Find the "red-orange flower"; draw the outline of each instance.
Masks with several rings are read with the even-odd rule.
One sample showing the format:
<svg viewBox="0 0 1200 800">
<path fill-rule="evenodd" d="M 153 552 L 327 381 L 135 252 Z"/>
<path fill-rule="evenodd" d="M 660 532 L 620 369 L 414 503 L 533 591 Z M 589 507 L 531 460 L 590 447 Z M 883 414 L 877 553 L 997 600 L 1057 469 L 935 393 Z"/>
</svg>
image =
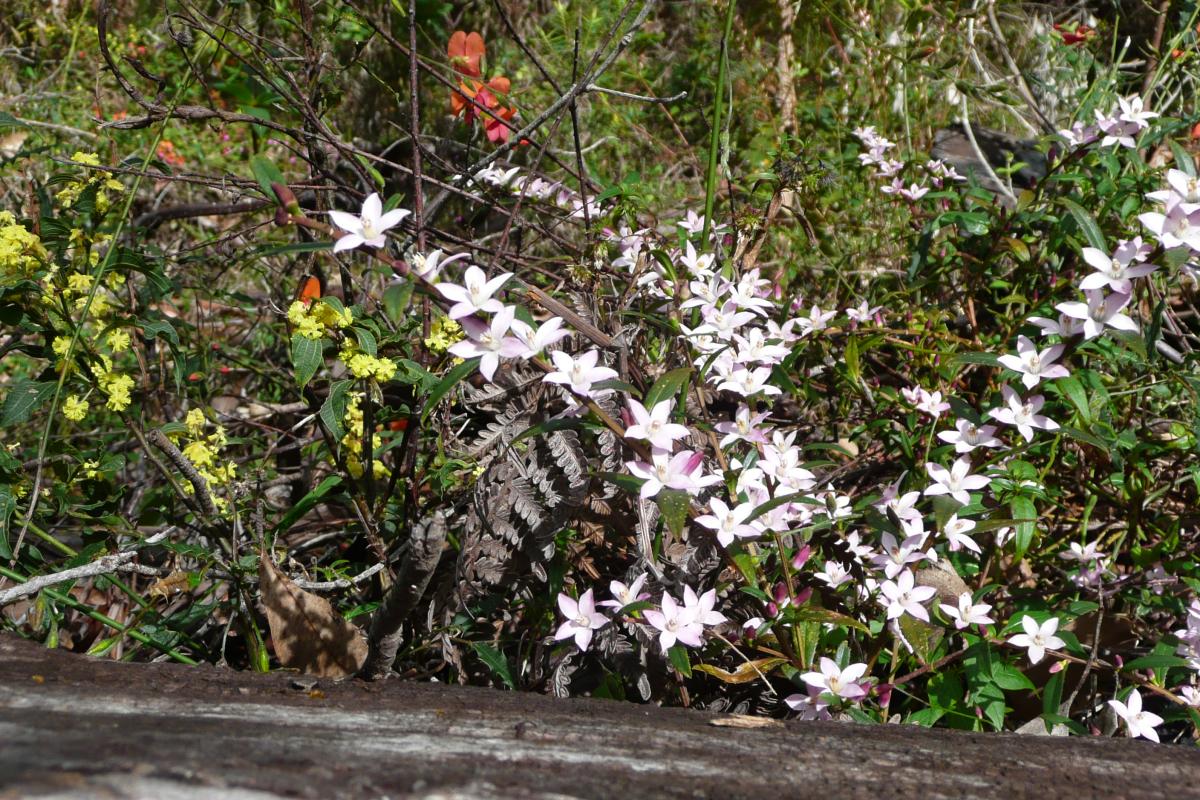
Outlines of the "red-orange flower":
<svg viewBox="0 0 1200 800">
<path fill-rule="evenodd" d="M 1071 46 L 1083 43 L 1097 35 L 1095 30 L 1085 25 L 1077 25 L 1073 29 L 1056 23 L 1053 27 L 1062 37 L 1064 44 Z"/>
<path fill-rule="evenodd" d="M 452 35 L 448 45 L 447 53 L 453 69 L 461 74 L 471 77 L 479 77 L 481 73 L 480 63 L 485 53 L 485 43 L 481 35 L 476 32 L 468 34 L 463 31 L 459 30 Z"/>
</svg>

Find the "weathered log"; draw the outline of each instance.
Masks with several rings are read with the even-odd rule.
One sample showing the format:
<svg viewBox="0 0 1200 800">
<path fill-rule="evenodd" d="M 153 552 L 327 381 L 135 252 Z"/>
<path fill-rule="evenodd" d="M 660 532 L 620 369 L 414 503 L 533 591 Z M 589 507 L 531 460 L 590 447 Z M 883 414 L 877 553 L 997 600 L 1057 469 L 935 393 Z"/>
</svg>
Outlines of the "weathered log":
<svg viewBox="0 0 1200 800">
<path fill-rule="evenodd" d="M 313 685 L 290 674 L 253 675 L 206 667 L 116 663 L 85 658 L 0 635 L 0 798 L 278 798 L 720 798 L 1016 798 L 1189 798 L 1200 785 L 1200 750 L 1120 739 L 1028 737 L 838 723 L 781 722 L 595 700 L 560 700 L 536 695 L 424 684 L 347 682 Z"/>
</svg>

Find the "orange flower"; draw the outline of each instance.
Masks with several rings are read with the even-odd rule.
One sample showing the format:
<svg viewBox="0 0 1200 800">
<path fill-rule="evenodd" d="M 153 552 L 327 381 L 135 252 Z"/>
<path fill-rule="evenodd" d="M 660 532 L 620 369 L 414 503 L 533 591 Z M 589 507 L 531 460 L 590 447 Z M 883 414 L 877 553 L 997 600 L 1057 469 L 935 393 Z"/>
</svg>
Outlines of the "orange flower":
<svg viewBox="0 0 1200 800">
<path fill-rule="evenodd" d="M 1073 29 L 1063 25 L 1055 24 L 1052 28 L 1062 36 L 1064 44 L 1072 46 L 1086 42 L 1096 35 L 1096 31 L 1085 25 L 1078 25 Z"/>
<path fill-rule="evenodd" d="M 512 119 L 516 113 L 515 109 L 500 106 L 495 111 L 495 116 L 488 117 L 484 122 L 486 135 L 489 141 L 496 143 L 506 143 L 510 136 L 511 130 L 505 123 Z"/>
<path fill-rule="evenodd" d="M 447 52 L 451 64 L 455 71 L 470 77 L 479 77 L 481 73 L 480 64 L 485 52 L 485 43 L 481 35 L 476 32 L 468 34 L 463 31 L 459 30 L 454 32 L 450 39 Z"/>
</svg>

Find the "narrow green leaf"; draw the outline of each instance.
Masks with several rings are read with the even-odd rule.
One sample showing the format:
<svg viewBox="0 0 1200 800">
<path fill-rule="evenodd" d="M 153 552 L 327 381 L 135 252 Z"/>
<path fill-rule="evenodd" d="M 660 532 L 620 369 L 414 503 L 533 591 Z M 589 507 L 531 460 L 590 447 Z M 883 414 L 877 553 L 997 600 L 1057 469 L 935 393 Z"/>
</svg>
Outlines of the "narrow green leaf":
<svg viewBox="0 0 1200 800">
<path fill-rule="evenodd" d="M 452 368 L 433 389 L 426 398 L 421 415 L 421 423 L 424 424 L 442 399 L 463 379 L 478 369 L 479 358 L 471 358 Z"/>
<path fill-rule="evenodd" d="M 1151 654 L 1127 662 L 1120 668 L 1124 671 L 1143 669 L 1154 669 L 1180 667 L 1188 667 L 1190 662 L 1185 658 L 1173 655 L 1163 654 Z"/>
<path fill-rule="evenodd" d="M 691 368 L 679 368 L 667 372 L 658 379 L 647 392 L 644 399 L 645 408 L 650 409 L 659 402 L 678 393 L 680 389 L 689 379 L 693 371 Z"/>
<path fill-rule="evenodd" d="M 286 186 L 286 180 L 273 161 L 262 156 L 253 156 L 250 165 L 255 178 L 266 197 L 272 201 L 277 202 L 275 194 L 271 187 L 272 181 Z"/>
<path fill-rule="evenodd" d="M 684 646 L 678 644 L 668 649 L 668 656 L 672 665 L 683 677 L 688 678 L 693 674 L 688 651 Z"/>
<path fill-rule="evenodd" d="M 515 685 L 509 665 L 504 655 L 495 648 L 483 642 L 472 642 L 471 645 L 479 659 L 510 689 L 515 689 Z"/>
<path fill-rule="evenodd" d="M 1079 380 L 1073 376 L 1068 376 L 1057 380 L 1050 384 L 1055 389 L 1068 399 L 1085 422 L 1090 423 L 1092 418 L 1090 405 L 1085 392 Z"/>
<path fill-rule="evenodd" d="M 1015 550 L 1015 559 L 1018 563 L 1022 559 L 1032 543 L 1036 527 L 1037 512 L 1034 503 L 1030 498 L 1019 496 L 1012 499 L 1010 503 L 1010 509 L 1012 516 L 1016 523 L 1014 542 Z"/>
<path fill-rule="evenodd" d="M 1082 206 L 1066 197 L 1061 197 L 1058 202 L 1071 214 L 1088 244 L 1092 247 L 1107 253 L 1108 249 L 1104 236 L 1094 219 Z"/>
</svg>

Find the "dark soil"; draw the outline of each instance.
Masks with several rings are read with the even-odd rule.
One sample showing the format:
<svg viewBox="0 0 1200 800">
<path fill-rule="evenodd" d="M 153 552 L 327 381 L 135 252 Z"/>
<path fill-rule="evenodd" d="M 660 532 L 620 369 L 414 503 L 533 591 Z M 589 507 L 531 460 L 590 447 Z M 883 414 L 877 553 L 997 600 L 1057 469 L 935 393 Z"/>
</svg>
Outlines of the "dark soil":
<svg viewBox="0 0 1200 800">
<path fill-rule="evenodd" d="M 1200 797 L 1200 750 L 1119 739 L 1058 738 L 923 730 L 915 727 L 767 721 L 596 700 L 569 700 L 489 690 L 397 682 L 331 684 L 284 673 L 260 675 L 168 664 L 128 664 L 90 659 L 0 635 L 0 799 L 17 798 L 301 798 L 718 798 L 920 798 L 1168 798 L 1175 800 Z"/>
</svg>

